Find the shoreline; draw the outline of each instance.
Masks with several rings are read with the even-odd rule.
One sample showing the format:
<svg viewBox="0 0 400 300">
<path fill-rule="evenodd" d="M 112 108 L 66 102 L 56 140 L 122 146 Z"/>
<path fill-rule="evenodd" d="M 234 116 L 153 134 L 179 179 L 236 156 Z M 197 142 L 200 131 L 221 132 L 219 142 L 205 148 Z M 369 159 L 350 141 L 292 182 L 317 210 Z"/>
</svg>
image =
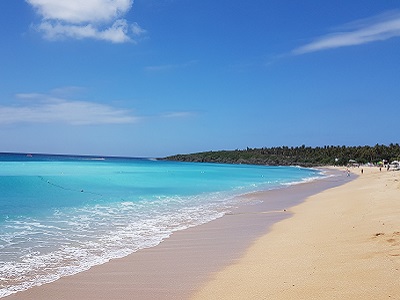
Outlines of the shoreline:
<svg viewBox="0 0 400 300">
<path fill-rule="evenodd" d="M 208 280 L 209 276 L 236 261 L 256 239 L 264 235 L 273 224 L 291 216 L 287 209 L 302 202 L 308 197 L 324 190 L 343 183 L 350 179 L 339 176 L 299 184 L 279 189 L 243 195 L 244 201 L 262 200 L 257 203 L 242 205 L 223 217 L 205 224 L 176 232 L 157 246 L 140 250 L 123 258 L 112 260 L 102 265 L 96 266 L 87 271 L 63 278 L 48 284 L 36 287 L 4 297 L 4 299 L 149 299 L 187 299 L 203 284 Z"/>
<path fill-rule="evenodd" d="M 257 239 L 237 261 L 211 275 L 206 283 L 192 295 L 192 299 L 369 299 L 400 299 L 400 218 L 400 172 L 381 171 L 377 168 L 362 167 L 351 170 L 360 174 L 357 179 L 335 188 L 325 190 L 318 194 L 308 197 L 306 201 L 290 209 L 294 216 L 273 224 L 270 232 Z"/>
</svg>

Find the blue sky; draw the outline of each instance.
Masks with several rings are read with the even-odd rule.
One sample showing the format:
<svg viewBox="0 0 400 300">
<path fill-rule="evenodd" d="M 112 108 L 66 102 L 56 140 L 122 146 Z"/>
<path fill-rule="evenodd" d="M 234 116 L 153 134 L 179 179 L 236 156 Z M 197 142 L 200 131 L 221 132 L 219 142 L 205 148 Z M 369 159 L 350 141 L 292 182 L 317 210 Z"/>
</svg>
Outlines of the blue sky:
<svg viewBox="0 0 400 300">
<path fill-rule="evenodd" d="M 86 0 L 1 0 L 0 5 L 0 151 L 156 157 L 173 154 L 213 150 L 279 146 L 368 145 L 398 143 L 400 138 L 400 4 L 396 1 L 316 1 L 254 0 L 248 1 L 216 0 Z"/>
</svg>

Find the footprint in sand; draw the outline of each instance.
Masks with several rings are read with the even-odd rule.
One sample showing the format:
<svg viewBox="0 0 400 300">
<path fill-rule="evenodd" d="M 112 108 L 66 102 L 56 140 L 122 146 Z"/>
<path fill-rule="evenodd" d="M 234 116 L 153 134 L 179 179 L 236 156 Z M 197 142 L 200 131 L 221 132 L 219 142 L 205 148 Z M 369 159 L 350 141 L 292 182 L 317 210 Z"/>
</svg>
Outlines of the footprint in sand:
<svg viewBox="0 0 400 300">
<path fill-rule="evenodd" d="M 395 232 L 394 231 L 390 238 L 386 240 L 389 244 L 390 242 L 391 247 L 392 247 L 396 248 L 389 251 L 389 255 L 393 257 L 399 257 L 400 255 L 400 232 L 398 231 Z"/>
</svg>

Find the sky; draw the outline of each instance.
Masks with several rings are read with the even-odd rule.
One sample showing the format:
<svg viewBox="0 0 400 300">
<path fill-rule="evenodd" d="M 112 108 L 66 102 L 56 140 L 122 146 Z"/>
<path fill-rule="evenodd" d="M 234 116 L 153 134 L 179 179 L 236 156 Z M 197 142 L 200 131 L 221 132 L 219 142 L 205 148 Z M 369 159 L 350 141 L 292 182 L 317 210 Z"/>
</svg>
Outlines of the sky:
<svg viewBox="0 0 400 300">
<path fill-rule="evenodd" d="M 385 0 L 320 1 L 258 0 L 240 1 L 232 0 L 0 0 L 0 152 L 46 153 L 146 157 L 160 157 L 181 153 L 281 146 L 367 145 L 399 143 L 400 137 L 400 2 Z"/>
</svg>

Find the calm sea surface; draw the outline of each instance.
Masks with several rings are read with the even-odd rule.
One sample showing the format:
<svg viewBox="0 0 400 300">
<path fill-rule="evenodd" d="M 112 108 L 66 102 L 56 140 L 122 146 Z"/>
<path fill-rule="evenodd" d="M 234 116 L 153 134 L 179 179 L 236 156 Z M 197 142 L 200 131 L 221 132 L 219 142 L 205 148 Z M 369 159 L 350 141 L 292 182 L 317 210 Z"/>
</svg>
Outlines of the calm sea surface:
<svg viewBox="0 0 400 300">
<path fill-rule="evenodd" d="M 222 216 L 233 207 L 240 204 L 235 196 L 254 191 L 281 187 L 323 176 L 319 171 L 295 167 L 279 167 L 186 163 L 171 162 L 146 159 L 107 158 L 12 154 L 0 154 L 0 297 L 85 270 L 114 258 L 123 257 L 140 249 L 155 246 L 174 232 L 211 221 Z"/>
</svg>

